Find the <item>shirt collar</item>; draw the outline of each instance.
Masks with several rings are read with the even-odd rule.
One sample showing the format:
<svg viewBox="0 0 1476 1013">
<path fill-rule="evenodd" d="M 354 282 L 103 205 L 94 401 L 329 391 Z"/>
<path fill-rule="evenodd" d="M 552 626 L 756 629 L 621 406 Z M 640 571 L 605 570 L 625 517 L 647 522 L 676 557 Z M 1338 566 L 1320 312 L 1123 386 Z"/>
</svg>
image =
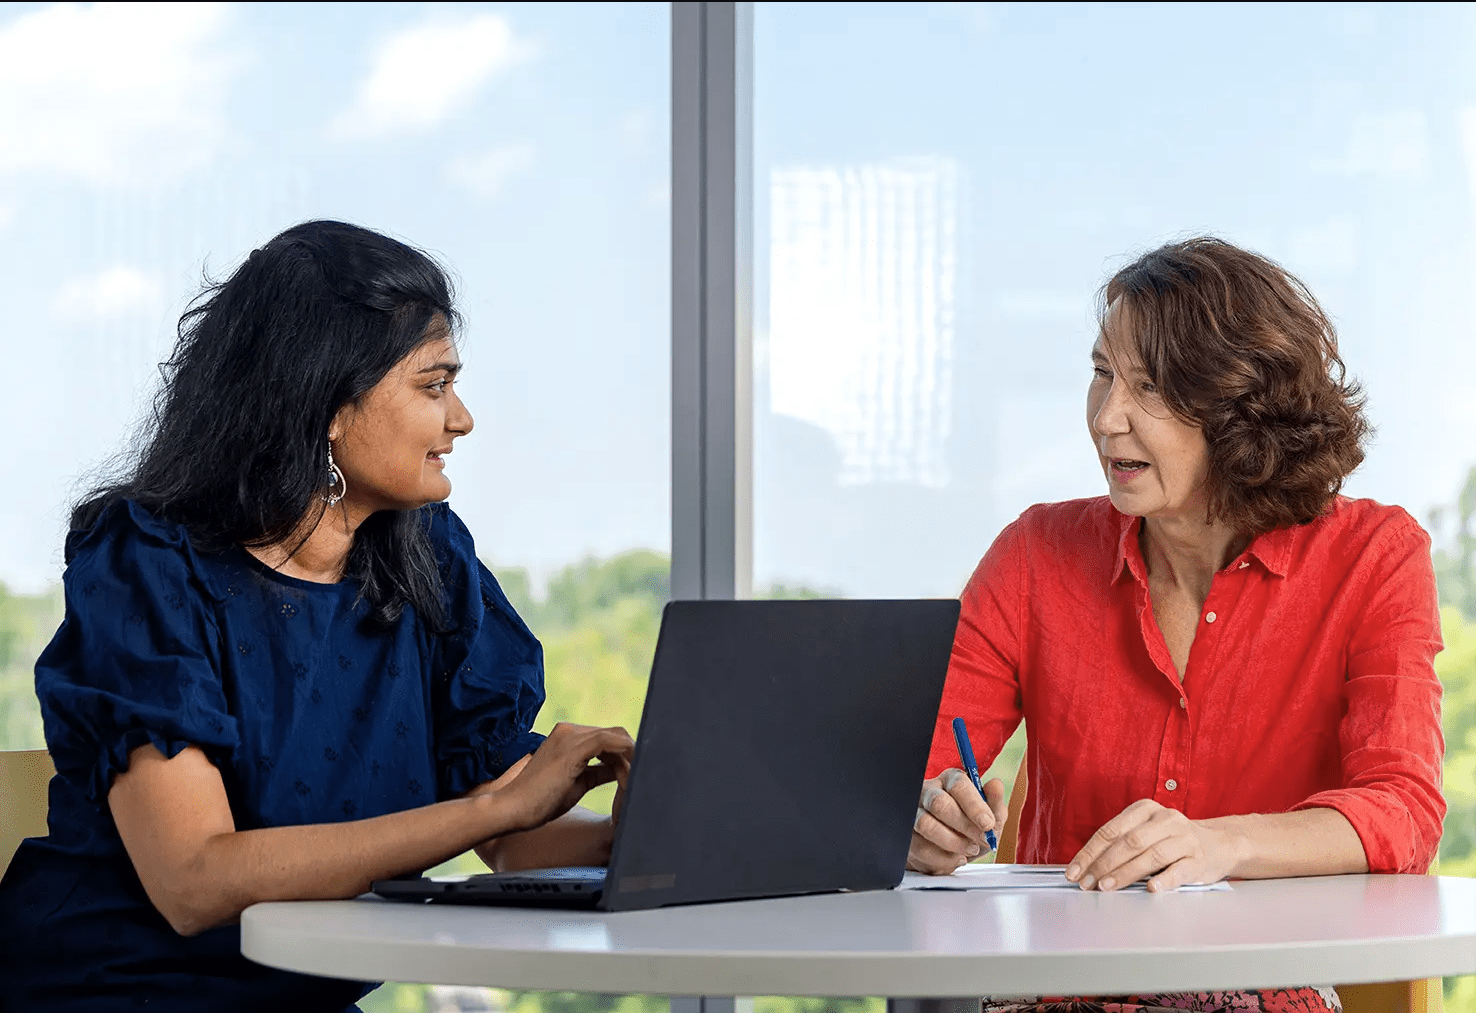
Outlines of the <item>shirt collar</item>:
<svg viewBox="0 0 1476 1013">
<path fill-rule="evenodd" d="M 1146 571 L 1138 535 L 1142 518 L 1135 516 L 1123 514 L 1112 507 L 1112 512 L 1116 517 L 1118 525 L 1118 534 L 1117 545 L 1109 582 L 1114 584 L 1121 580 L 1126 573 L 1131 573 L 1146 585 Z"/>
<path fill-rule="evenodd" d="M 1243 560 L 1256 559 L 1269 572 L 1282 578 L 1287 575 L 1291 558 L 1295 533 L 1294 528 L 1284 527 L 1265 532 L 1255 537 L 1250 545 L 1241 556 Z"/>
<path fill-rule="evenodd" d="M 1139 540 L 1142 518 L 1118 512 L 1114 506 L 1113 511 L 1118 523 L 1118 537 L 1109 582 L 1114 584 L 1130 573 L 1146 586 L 1146 565 Z M 1288 572 L 1295 534 L 1293 528 L 1277 528 L 1256 536 L 1238 559 L 1242 561 L 1256 560 L 1269 572 L 1279 577 L 1285 577 Z"/>
</svg>

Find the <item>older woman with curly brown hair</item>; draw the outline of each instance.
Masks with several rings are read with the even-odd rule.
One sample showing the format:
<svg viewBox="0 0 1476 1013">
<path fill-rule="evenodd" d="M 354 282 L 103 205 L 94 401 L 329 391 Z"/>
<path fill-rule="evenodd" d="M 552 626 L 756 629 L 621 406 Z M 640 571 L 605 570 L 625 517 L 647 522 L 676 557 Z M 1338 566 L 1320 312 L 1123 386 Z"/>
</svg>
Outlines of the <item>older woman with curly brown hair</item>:
<svg viewBox="0 0 1476 1013">
<path fill-rule="evenodd" d="M 1432 660 L 1442 647 L 1429 537 L 1402 508 L 1339 496 L 1342 481 L 1361 462 L 1368 429 L 1359 388 L 1347 379 L 1331 323 L 1302 283 L 1268 260 L 1218 240 L 1201 238 L 1159 247 L 1118 272 L 1105 286 L 1087 396 L 1087 427 L 1108 485 L 1107 497 L 1033 506 L 998 536 L 968 584 L 909 859 L 913 869 L 944 875 L 977 855 L 1005 813 L 1003 784 L 991 780 L 984 800 L 959 769 L 949 723 L 963 716 L 984 764 L 1025 719 L 1029 790 L 1018 825 L 1018 862 L 1066 865 L 1066 876 L 1086 890 L 1113 891 L 1144 881 L 1153 892 L 1217 880 L 1369 872 L 1425 872 L 1434 858 L 1442 827 L 1440 695 Z M 1333 989 L 1307 989 L 1230 995 L 1100 997 L 1072 1002 L 1069 1009 L 1339 1009 Z M 1013 1000 L 984 1009 L 1061 1009 L 1062 999 Z"/>
</svg>

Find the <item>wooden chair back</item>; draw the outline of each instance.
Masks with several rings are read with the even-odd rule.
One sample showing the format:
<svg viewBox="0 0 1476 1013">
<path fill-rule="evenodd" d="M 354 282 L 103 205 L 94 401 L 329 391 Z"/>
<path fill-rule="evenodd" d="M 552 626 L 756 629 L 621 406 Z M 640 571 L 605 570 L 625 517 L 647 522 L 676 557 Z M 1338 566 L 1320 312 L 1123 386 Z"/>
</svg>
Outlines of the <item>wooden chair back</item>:
<svg viewBox="0 0 1476 1013">
<path fill-rule="evenodd" d="M 1343 1004 L 1343 1013 L 1443 1013 L 1443 994 L 1441 978 L 1406 981 L 1337 985 L 1336 989 Z M 1007 821 L 1000 833 L 995 862 L 1014 863 L 1017 853 L 1019 821 L 1028 788 L 1026 759 L 1022 759 L 1010 796 Z"/>
<path fill-rule="evenodd" d="M 43 750 L 0 751 L 0 876 L 4 872 L 22 840 L 28 837 L 43 837 L 47 835 L 48 784 L 55 771 L 48 752 Z"/>
</svg>

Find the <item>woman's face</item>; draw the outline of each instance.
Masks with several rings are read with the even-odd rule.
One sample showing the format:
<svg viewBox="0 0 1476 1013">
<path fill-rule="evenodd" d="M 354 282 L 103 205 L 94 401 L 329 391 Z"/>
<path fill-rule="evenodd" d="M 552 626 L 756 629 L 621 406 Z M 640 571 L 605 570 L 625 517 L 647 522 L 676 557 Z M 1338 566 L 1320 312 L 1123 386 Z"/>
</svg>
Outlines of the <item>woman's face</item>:
<svg viewBox="0 0 1476 1013">
<path fill-rule="evenodd" d="M 1087 422 L 1107 481 L 1112 504 L 1124 514 L 1147 517 L 1205 516 L 1208 504 L 1205 489 L 1209 459 L 1207 443 L 1201 429 L 1175 418 L 1145 373 L 1118 306 L 1110 306 L 1103 330 L 1092 350 L 1093 374 L 1087 397 Z"/>
<path fill-rule="evenodd" d="M 451 452 L 454 439 L 470 432 L 474 421 L 453 387 L 461 365 L 455 345 L 443 329 L 442 336 L 429 338 L 401 361 L 355 405 L 345 405 L 329 427 L 334 457 L 346 480 L 345 507 L 364 516 L 379 510 L 408 510 L 448 498 L 452 487 L 444 472 L 444 455 Z"/>
</svg>

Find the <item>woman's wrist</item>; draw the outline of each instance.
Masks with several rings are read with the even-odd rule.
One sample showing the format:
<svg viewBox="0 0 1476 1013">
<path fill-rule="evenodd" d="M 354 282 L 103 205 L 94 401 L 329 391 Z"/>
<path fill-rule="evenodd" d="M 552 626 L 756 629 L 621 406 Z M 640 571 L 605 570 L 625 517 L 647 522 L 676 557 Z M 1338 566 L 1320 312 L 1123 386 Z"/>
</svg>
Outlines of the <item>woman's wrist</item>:
<svg viewBox="0 0 1476 1013">
<path fill-rule="evenodd" d="M 467 801 L 480 806 L 479 819 L 484 828 L 483 839 L 499 837 L 531 829 L 537 825 L 530 811 L 512 785 L 486 789 L 468 797 Z"/>
<path fill-rule="evenodd" d="M 545 824 L 525 831 L 508 833 L 485 842 L 476 849 L 487 865 L 495 871 L 519 871 L 524 869 L 569 866 L 608 866 L 613 843 L 613 824 L 610 818 L 577 808 L 569 813 Z"/>
<path fill-rule="evenodd" d="M 608 866 L 613 850 L 615 827 L 612 817 L 606 816 L 595 827 L 595 844 L 599 859 L 595 864 Z"/>
<path fill-rule="evenodd" d="M 1329 808 L 1311 808 L 1287 813 L 1235 815 L 1205 820 L 1200 823 L 1221 836 L 1230 860 L 1227 875 L 1242 878 L 1269 878 L 1366 872 L 1368 865 L 1359 837 L 1343 815 Z"/>
<path fill-rule="evenodd" d="M 1244 878 L 1248 869 L 1256 866 L 1258 856 L 1254 829 L 1247 824 L 1248 816 L 1226 816 L 1199 821 L 1214 834 L 1217 845 L 1222 851 L 1225 878 Z"/>
</svg>

